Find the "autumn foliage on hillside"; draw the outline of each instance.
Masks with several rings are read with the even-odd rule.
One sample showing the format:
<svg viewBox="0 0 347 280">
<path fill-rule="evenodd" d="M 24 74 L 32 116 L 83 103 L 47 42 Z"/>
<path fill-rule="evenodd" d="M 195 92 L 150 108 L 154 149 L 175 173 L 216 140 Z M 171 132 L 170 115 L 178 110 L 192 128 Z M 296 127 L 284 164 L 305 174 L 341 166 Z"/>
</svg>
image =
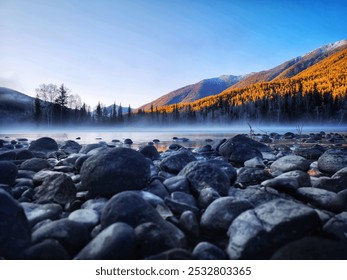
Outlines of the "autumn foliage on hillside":
<svg viewBox="0 0 347 280">
<path fill-rule="evenodd" d="M 347 82 L 346 78 L 347 72 L 347 47 L 342 50 L 324 59 L 296 75 L 290 78 L 278 78 L 268 82 L 259 82 L 246 87 L 238 88 L 230 88 L 217 95 L 205 98 L 189 103 L 182 103 L 161 107 L 151 111 L 139 112 L 141 114 L 168 114 L 173 118 L 190 121 L 202 121 L 207 120 L 211 121 L 226 122 L 241 120 L 247 120 L 281 122 L 291 122 L 301 120 L 324 122 L 322 121 L 346 122 L 347 114 L 345 114 L 347 103 L 346 105 Z"/>
</svg>

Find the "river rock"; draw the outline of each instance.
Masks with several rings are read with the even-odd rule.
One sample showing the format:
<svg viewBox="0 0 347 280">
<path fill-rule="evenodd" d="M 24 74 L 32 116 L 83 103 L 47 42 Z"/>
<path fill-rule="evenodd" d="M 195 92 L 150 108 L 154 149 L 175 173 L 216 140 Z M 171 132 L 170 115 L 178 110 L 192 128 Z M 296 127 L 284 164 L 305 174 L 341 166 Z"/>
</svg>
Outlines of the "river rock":
<svg viewBox="0 0 347 280">
<path fill-rule="evenodd" d="M 332 174 L 347 166 L 347 148 L 337 148 L 333 149 L 330 149 L 326 151 L 323 155 L 319 157 L 318 162 L 318 167 L 321 172 L 325 173 Z"/>
<path fill-rule="evenodd" d="M 160 158 L 160 156 L 156 148 L 157 147 L 155 147 L 151 145 L 146 145 L 146 146 L 140 149 L 140 153 L 144 155 L 145 157 L 150 159 L 152 160 L 156 160 Z"/>
<path fill-rule="evenodd" d="M 346 244 L 347 240 L 347 212 L 343 212 L 341 213 L 336 215 L 324 224 L 323 228 L 324 232 L 336 239 L 342 241 Z"/>
<path fill-rule="evenodd" d="M 76 159 L 75 164 L 75 168 L 79 173 L 80 171 L 82 166 L 85 160 L 86 160 L 91 156 L 85 155 L 81 155 L 83 156 L 80 156 Z"/>
<path fill-rule="evenodd" d="M 136 239 L 134 229 L 127 224 L 118 222 L 111 225 L 102 230 L 95 238 L 91 241 L 78 253 L 74 259 L 79 260 L 118 260 L 122 259 L 125 260 L 134 259 L 135 255 L 136 244 Z"/>
<path fill-rule="evenodd" d="M 33 152 L 39 152 L 46 153 L 51 152 L 58 151 L 58 146 L 57 142 L 53 139 L 49 137 L 43 137 L 31 142 L 29 147 L 28 149 Z"/>
<path fill-rule="evenodd" d="M 163 183 L 166 188 L 170 194 L 171 193 L 177 191 L 188 193 L 190 192 L 189 186 L 189 182 L 187 178 L 183 176 L 175 176 L 165 180 Z"/>
<path fill-rule="evenodd" d="M 247 201 L 237 200 L 232 197 L 223 197 L 214 201 L 207 207 L 206 211 L 202 215 L 200 224 L 202 229 L 208 234 L 213 236 L 216 235 L 225 234 L 233 220 L 239 215 L 243 212 L 249 209 L 251 209 L 254 207 Z"/>
<path fill-rule="evenodd" d="M 90 199 L 86 201 L 81 205 L 81 209 L 95 210 L 96 211 L 101 215 L 101 213 L 106 204 L 108 200 L 105 198 L 100 198 L 102 197 L 98 198 Z"/>
<path fill-rule="evenodd" d="M 95 143 L 93 144 L 87 144 L 82 147 L 79 151 L 79 153 L 83 154 L 87 154 L 88 153 L 94 149 L 99 148 L 104 148 L 108 146 L 104 143 Z"/>
<path fill-rule="evenodd" d="M 136 237 L 138 241 L 138 245 L 141 257 L 146 258 L 177 247 L 178 244 L 173 240 L 167 237 L 166 231 L 163 231 L 161 227 L 151 222 L 141 224 L 135 228 Z"/>
<path fill-rule="evenodd" d="M 7 150 L 0 150 L 0 161 L 8 161 L 15 160 L 16 156 L 16 153 L 14 151 L 10 151 L 6 149 Z"/>
<path fill-rule="evenodd" d="M 203 188 L 200 192 L 198 199 L 198 205 L 200 209 L 206 209 L 212 202 L 221 197 L 218 192 L 214 189 L 210 187 L 206 187 L 208 188 Z"/>
<path fill-rule="evenodd" d="M 227 254 L 220 248 L 213 244 L 209 242 L 199 242 L 194 248 L 192 252 L 193 256 L 197 259 L 202 260 L 224 260 L 228 259 Z"/>
<path fill-rule="evenodd" d="M 200 233 L 200 228 L 197 216 L 194 212 L 187 210 L 189 211 L 184 211 L 181 215 L 179 221 L 179 226 L 182 231 L 186 233 L 187 236 L 195 242 L 199 237 Z"/>
<path fill-rule="evenodd" d="M 170 194 L 169 193 L 167 189 L 160 180 L 156 179 L 155 179 L 150 182 L 151 183 L 147 186 L 146 191 L 147 191 L 156 195 L 164 199 L 166 197 Z"/>
<path fill-rule="evenodd" d="M 5 184 L 11 186 L 14 184 L 17 176 L 18 172 L 17 166 L 13 163 L 8 161 L 0 161 L 0 184 Z"/>
<path fill-rule="evenodd" d="M 230 259 L 260 259 L 269 258 L 277 248 L 289 242 L 302 237 L 320 227 L 320 219 L 315 211 L 303 205 L 288 200 L 280 199 L 276 199 L 259 206 L 254 209 L 245 211 L 241 214 L 233 221 L 228 230 L 229 240 L 227 251 Z"/>
<path fill-rule="evenodd" d="M 191 190 L 194 195 L 198 197 L 201 190 L 208 187 L 215 189 L 221 196 L 227 195 L 230 184 L 230 180 L 224 171 L 223 171 L 217 166 L 208 162 L 196 161 L 197 162 L 192 162 L 186 165 L 181 171 L 178 175 L 186 177 L 189 181 Z"/>
<path fill-rule="evenodd" d="M 307 159 L 313 160 L 317 160 L 325 151 L 324 147 L 323 147 L 319 145 L 315 145 L 312 147 L 307 148 L 303 147 L 300 147 L 294 150 L 294 153 L 299 156 L 301 156 Z"/>
<path fill-rule="evenodd" d="M 140 153 L 128 148 L 114 148 L 112 149 L 108 149 L 88 158 L 83 164 L 80 172 L 82 184 L 89 190 L 91 194 L 95 196 L 98 195 L 109 197 L 115 194 L 123 191 L 140 189 L 145 187 L 150 176 L 150 170 L 149 163 L 145 157 Z"/>
<path fill-rule="evenodd" d="M 295 196 L 298 199 L 306 203 L 309 203 L 319 208 L 334 212 L 340 212 L 342 211 L 338 208 L 340 207 L 334 203 L 337 195 L 336 193 L 321 189 L 309 187 L 310 188 L 301 188 L 296 191 Z"/>
<path fill-rule="evenodd" d="M 29 247 L 21 254 L 20 258 L 26 260 L 67 260 L 71 259 L 71 257 L 64 248 L 57 240 L 51 239 L 47 239 L 40 242 Z"/>
<path fill-rule="evenodd" d="M 20 166 L 19 168 L 22 170 L 27 170 L 37 172 L 44 169 L 49 169 L 51 166 L 47 160 L 46 159 L 38 158 L 33 158 L 31 159 L 25 160 Z"/>
<path fill-rule="evenodd" d="M 1 189 L 0 190 L 0 257 L 8 259 L 14 259 L 18 258 L 20 253 L 25 247 L 29 246 L 31 239 L 31 230 L 26 216 L 23 209 L 19 203 L 11 197 L 8 193 Z"/>
<path fill-rule="evenodd" d="M 60 151 L 61 150 L 68 154 L 78 153 L 81 150 L 82 146 L 78 143 L 76 141 L 70 140 L 66 140 L 68 141 L 65 141 L 64 145 L 60 147 Z"/>
<path fill-rule="evenodd" d="M 287 244 L 278 250 L 276 252 L 270 259 L 283 260 L 347 260 L 347 247 L 346 243 L 341 242 L 320 237 L 306 237 Z"/>
<path fill-rule="evenodd" d="M 197 207 L 195 199 L 193 196 L 187 193 L 183 192 L 172 192 L 170 196 L 165 198 L 165 203 L 172 211 L 173 212 L 180 215 L 181 214 L 185 211 L 189 210 L 195 213 L 195 214 L 199 214 L 199 210 Z"/>
<path fill-rule="evenodd" d="M 272 176 L 267 170 L 256 168 L 247 167 L 243 167 L 238 170 L 238 171 L 236 183 L 242 187 L 247 187 L 247 186 L 260 184 L 262 182 L 271 178 L 272 178 Z"/>
<path fill-rule="evenodd" d="M 230 185 L 233 185 L 235 182 L 237 176 L 237 172 L 235 168 L 222 157 L 218 157 L 216 158 L 207 160 L 206 162 L 211 163 L 215 165 L 223 171 L 224 171 L 229 178 L 230 182 Z"/>
<path fill-rule="evenodd" d="M 270 167 L 272 172 L 278 171 L 283 172 L 287 172 L 297 170 L 305 171 L 305 172 L 309 170 L 310 164 L 306 159 L 300 156 L 292 155 L 288 155 L 280 158 L 273 162 Z"/>
<path fill-rule="evenodd" d="M 25 149 L 18 151 L 16 151 L 16 160 L 21 160 L 30 159 L 35 157 L 33 153 L 29 150 Z"/>
<path fill-rule="evenodd" d="M 310 176 L 305 172 L 298 170 L 294 170 L 296 171 L 291 171 L 284 173 L 280 175 L 275 178 L 267 180 L 261 183 L 261 187 L 262 186 L 266 188 L 272 188 L 277 190 L 281 192 L 289 193 L 290 194 L 296 191 L 298 188 L 303 187 L 311 187 L 311 183 Z"/>
<path fill-rule="evenodd" d="M 88 243 L 90 239 L 90 235 L 88 229 L 83 224 L 73 221 L 66 219 L 61 219 L 43 225 L 36 230 L 32 234 L 32 242 L 37 243 L 42 241 L 46 239 L 54 239 L 60 242 L 61 244 L 70 255 L 74 255 L 78 252 Z"/>
<path fill-rule="evenodd" d="M 175 174 L 177 174 L 189 163 L 193 161 L 196 161 L 196 159 L 192 153 L 188 151 L 184 150 L 179 150 L 181 151 L 174 152 L 170 155 L 162 160 L 160 164 L 160 168 L 164 171 Z"/>
<path fill-rule="evenodd" d="M 76 221 L 76 222 L 84 224 L 88 229 L 92 229 L 94 227 L 98 224 L 100 219 L 100 215 L 96 210 L 86 209 L 79 209 L 77 210 L 72 212 L 68 217 L 69 220 Z"/>
<path fill-rule="evenodd" d="M 18 173 L 17 178 L 25 178 L 33 180 L 34 176 L 36 173 L 32 171 L 24 170 L 18 170 Z"/>
<path fill-rule="evenodd" d="M 33 198 L 36 203 L 56 203 L 64 205 L 73 201 L 76 197 L 77 190 L 71 178 L 65 174 L 59 173 L 52 176 L 46 178 L 43 182 L 41 186 L 35 188 L 35 194 Z"/>
<path fill-rule="evenodd" d="M 54 220 L 58 219 L 62 213 L 63 209 L 62 209 L 61 205 L 55 203 L 41 204 L 23 202 L 21 204 L 24 210 L 29 223 L 31 227 L 42 221 L 47 219 Z"/>
<path fill-rule="evenodd" d="M 257 157 L 253 157 L 255 158 L 252 158 L 244 162 L 244 166 L 246 167 L 253 168 L 257 168 L 264 169 L 265 167 L 265 165 L 262 158 Z"/>
<path fill-rule="evenodd" d="M 38 172 L 32 177 L 35 186 L 41 185 L 44 181 L 51 177 L 56 177 L 61 174 L 63 173 L 55 171 L 47 170 L 42 170 Z M 20 169 L 19 173 L 21 171 Z"/>
<path fill-rule="evenodd" d="M 142 223 L 151 222 L 159 226 L 166 236 L 178 245 L 177 247 L 185 247 L 185 235 L 177 228 L 173 225 L 165 221 L 153 207 L 136 193 L 130 191 L 126 191 L 115 195 L 109 200 L 102 211 L 101 220 L 102 229 L 116 222 L 123 222 L 128 224 L 134 228 Z"/>
</svg>

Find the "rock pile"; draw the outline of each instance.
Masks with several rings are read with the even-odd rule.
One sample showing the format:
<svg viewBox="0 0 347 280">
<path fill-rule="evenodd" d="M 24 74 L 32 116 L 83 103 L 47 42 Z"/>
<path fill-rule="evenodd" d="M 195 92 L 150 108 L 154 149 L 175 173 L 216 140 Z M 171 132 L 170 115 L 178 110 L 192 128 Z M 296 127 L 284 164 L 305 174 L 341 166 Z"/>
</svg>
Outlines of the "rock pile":
<svg viewBox="0 0 347 280">
<path fill-rule="evenodd" d="M 189 149 L 175 143 L 165 152 L 159 154 L 154 145 L 145 146 L 138 151 L 128 148 L 117 148 L 104 144 L 90 144 L 82 146 L 71 140 L 59 146 L 53 138 L 45 137 L 32 142 L 28 146 L 8 143 L 3 139 L 0 151 L 0 259 L 337 259 L 347 259 L 347 148 L 343 137 L 333 136 L 340 141 L 329 141 L 329 134 L 322 133 L 306 138 L 290 133 L 282 135 L 275 133 L 268 135 L 260 135 L 255 140 L 244 135 L 218 140 L 201 148 Z M 306 144 L 294 145 L 294 139 L 312 139 Z M 321 139 L 328 139 L 328 143 L 323 143 Z"/>
</svg>

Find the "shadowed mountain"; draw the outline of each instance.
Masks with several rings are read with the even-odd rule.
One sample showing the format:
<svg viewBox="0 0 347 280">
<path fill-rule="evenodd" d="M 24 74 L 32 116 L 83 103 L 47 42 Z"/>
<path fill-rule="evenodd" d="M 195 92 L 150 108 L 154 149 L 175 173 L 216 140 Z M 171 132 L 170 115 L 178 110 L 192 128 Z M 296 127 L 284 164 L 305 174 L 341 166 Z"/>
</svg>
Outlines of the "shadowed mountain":
<svg viewBox="0 0 347 280">
<path fill-rule="evenodd" d="M 32 118 L 33 103 L 35 99 L 20 92 L 4 87 L 0 87 L 0 112 L 1 118 L 0 122 L 5 122 L 8 120 L 27 120 L 28 117 Z"/>
<path fill-rule="evenodd" d="M 194 84 L 188 85 L 179 89 L 169 93 L 151 102 L 140 107 L 139 109 L 149 110 L 152 104 L 154 109 L 157 107 L 184 102 L 190 102 L 209 96 L 217 94 L 243 79 L 245 76 L 224 75 L 217 78 L 205 79 L 199 82 Z"/>
</svg>

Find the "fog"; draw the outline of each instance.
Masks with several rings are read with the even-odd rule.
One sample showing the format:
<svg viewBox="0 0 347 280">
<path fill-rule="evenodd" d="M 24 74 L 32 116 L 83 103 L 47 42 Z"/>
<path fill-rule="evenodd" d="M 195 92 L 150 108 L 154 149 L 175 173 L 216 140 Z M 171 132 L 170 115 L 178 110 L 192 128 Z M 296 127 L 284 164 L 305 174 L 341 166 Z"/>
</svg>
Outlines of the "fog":
<svg viewBox="0 0 347 280">
<path fill-rule="evenodd" d="M 134 145 L 141 145 L 159 138 L 161 143 L 171 143 L 174 137 L 190 139 L 184 144 L 187 146 L 192 146 L 203 143 L 208 139 L 212 140 L 220 138 L 229 138 L 237 134 L 243 133 L 250 134 L 250 128 L 247 122 L 243 124 L 223 125 L 215 125 L 211 124 L 207 125 L 154 126 L 144 125 L 120 127 L 121 126 L 107 126 L 103 127 L 97 126 L 67 126 L 61 127 L 57 126 L 53 127 L 21 125 L 20 124 L 8 126 L 0 126 L 0 139 L 8 138 L 9 139 L 26 138 L 30 141 L 42 137 L 46 136 L 54 138 L 56 141 L 61 143 L 67 140 L 77 140 L 80 144 L 95 143 L 102 141 L 108 143 L 115 143 L 115 139 L 121 142 L 127 138 L 133 139 Z M 274 132 L 282 134 L 288 132 L 299 133 L 300 128 L 302 134 L 316 133 L 322 131 L 328 132 L 347 133 L 347 125 L 340 125 L 294 124 L 287 125 L 269 124 L 250 124 L 254 134 L 268 134 Z"/>
</svg>

